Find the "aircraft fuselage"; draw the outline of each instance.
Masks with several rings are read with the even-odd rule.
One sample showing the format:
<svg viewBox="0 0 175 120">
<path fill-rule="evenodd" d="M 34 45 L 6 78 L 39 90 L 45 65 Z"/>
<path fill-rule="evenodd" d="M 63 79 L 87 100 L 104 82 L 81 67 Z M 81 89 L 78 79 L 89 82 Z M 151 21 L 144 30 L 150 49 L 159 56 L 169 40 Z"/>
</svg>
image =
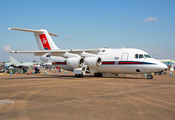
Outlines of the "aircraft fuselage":
<svg viewBox="0 0 175 120">
<path fill-rule="evenodd" d="M 90 68 L 90 72 L 95 73 L 149 73 L 158 71 L 168 68 L 164 64 L 155 59 L 150 57 L 150 55 L 144 51 L 137 49 L 124 48 L 122 49 L 101 49 L 101 51 L 96 55 L 102 58 L 102 64 L 98 67 L 88 67 Z M 71 67 L 66 64 L 66 59 L 62 57 L 58 57 L 52 56 L 50 58 L 45 57 L 41 57 L 41 61 L 42 60 L 46 62 L 47 60 L 52 62 L 52 64 L 56 67 L 58 67 L 63 68 L 63 69 L 72 71 L 74 68 Z"/>
</svg>

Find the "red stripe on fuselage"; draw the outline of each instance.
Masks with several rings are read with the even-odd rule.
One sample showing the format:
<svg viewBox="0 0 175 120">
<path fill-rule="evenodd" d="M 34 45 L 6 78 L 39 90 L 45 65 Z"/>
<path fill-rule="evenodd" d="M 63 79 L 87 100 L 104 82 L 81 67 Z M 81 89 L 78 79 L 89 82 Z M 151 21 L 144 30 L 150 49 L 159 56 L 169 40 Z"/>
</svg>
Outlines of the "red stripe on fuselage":
<svg viewBox="0 0 175 120">
<path fill-rule="evenodd" d="M 113 64 L 116 62 L 102 62 L 102 65 Z"/>
<path fill-rule="evenodd" d="M 45 50 L 47 50 L 45 49 L 51 50 L 50 46 L 48 42 L 47 38 L 45 34 L 41 34 L 39 35 L 43 46 Z"/>
<path fill-rule="evenodd" d="M 56 63 L 51 63 L 54 65 L 66 65 L 66 62 L 54 62 Z"/>
</svg>

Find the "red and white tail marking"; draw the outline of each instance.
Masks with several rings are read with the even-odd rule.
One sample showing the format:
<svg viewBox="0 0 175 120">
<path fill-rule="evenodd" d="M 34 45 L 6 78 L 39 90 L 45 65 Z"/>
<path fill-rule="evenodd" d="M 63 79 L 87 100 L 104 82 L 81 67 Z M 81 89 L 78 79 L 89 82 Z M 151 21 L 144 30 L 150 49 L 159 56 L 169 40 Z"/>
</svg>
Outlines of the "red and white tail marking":
<svg viewBox="0 0 175 120">
<path fill-rule="evenodd" d="M 57 50 L 55 49 L 59 50 L 59 49 L 55 44 L 50 36 L 50 35 L 54 36 L 58 36 L 58 35 L 51 33 L 44 29 L 38 30 L 25 29 L 15 28 L 8 28 L 11 30 L 16 30 L 28 32 L 33 32 L 35 36 L 36 40 L 36 41 L 38 45 L 39 50 Z"/>
<path fill-rule="evenodd" d="M 46 35 L 44 34 L 40 34 L 39 36 L 41 40 L 41 42 L 43 46 L 44 50 L 51 50 L 51 48 L 47 39 Z"/>
</svg>

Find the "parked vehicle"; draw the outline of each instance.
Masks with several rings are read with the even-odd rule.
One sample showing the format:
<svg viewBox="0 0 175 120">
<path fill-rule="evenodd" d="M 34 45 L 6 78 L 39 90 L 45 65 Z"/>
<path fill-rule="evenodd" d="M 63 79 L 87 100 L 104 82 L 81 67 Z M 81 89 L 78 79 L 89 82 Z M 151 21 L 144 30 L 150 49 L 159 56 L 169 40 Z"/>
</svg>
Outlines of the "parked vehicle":
<svg viewBox="0 0 175 120">
<path fill-rule="evenodd" d="M 0 62 L 0 73 L 6 72 L 5 71 L 5 62 Z"/>
</svg>

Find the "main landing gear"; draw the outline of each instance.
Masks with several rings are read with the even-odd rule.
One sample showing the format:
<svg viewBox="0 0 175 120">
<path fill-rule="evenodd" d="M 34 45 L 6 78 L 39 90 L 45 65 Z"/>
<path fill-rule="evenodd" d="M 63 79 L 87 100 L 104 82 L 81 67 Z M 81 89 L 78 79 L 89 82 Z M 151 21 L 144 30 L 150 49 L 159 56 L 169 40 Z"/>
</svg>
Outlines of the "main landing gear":
<svg viewBox="0 0 175 120">
<path fill-rule="evenodd" d="M 97 77 L 103 77 L 103 74 L 101 73 L 94 73 L 94 76 Z"/>
<path fill-rule="evenodd" d="M 151 75 L 147 75 L 147 79 L 153 79 L 153 76 Z"/>
</svg>

